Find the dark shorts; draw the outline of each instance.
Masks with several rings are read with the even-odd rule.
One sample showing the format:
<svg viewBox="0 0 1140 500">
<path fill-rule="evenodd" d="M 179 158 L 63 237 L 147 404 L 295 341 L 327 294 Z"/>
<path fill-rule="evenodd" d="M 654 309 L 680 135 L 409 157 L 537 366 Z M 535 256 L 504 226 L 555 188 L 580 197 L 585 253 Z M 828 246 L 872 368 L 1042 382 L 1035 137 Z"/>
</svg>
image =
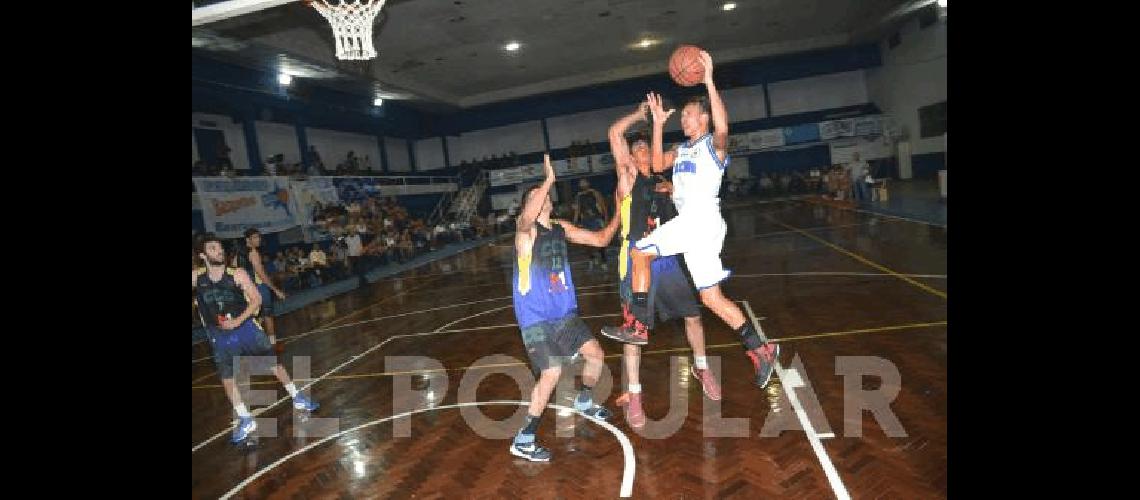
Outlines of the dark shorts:
<svg viewBox="0 0 1140 500">
<path fill-rule="evenodd" d="M 529 358 L 532 370 L 537 375 L 544 370 L 568 364 L 583 345 L 594 338 L 589 328 L 579 316 L 575 313 L 560 319 L 546 321 L 530 325 L 521 329 L 521 333 L 525 349 Z"/>
<path fill-rule="evenodd" d="M 269 341 L 268 337 L 252 319 L 246 321 L 236 329 L 227 331 L 214 327 L 208 328 L 208 334 L 213 352 L 214 361 L 220 378 L 225 379 L 233 378 L 235 362 L 239 356 L 276 356 Z M 257 366 L 257 372 L 264 372 L 264 366 Z"/>
<path fill-rule="evenodd" d="M 263 317 L 272 316 L 273 312 L 274 298 L 275 298 L 269 286 L 265 284 L 258 284 L 257 286 L 261 299 L 261 306 L 257 314 L 258 317 Z"/>
<path fill-rule="evenodd" d="M 649 315 L 647 327 L 653 329 L 657 320 L 663 322 L 678 318 L 694 317 L 700 315 L 700 306 L 692 284 L 687 277 L 679 255 L 664 257 L 658 257 L 652 260 L 650 285 L 647 304 Z M 627 251 L 627 272 L 619 287 L 619 294 L 623 303 L 629 303 L 632 299 L 632 260 Z"/>
</svg>

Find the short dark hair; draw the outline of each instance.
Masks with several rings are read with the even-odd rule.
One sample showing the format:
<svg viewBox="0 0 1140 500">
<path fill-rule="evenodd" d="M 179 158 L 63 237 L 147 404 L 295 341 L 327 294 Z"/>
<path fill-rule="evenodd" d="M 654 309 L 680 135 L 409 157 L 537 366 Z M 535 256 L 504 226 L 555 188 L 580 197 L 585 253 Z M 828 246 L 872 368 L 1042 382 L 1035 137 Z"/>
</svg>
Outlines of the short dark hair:
<svg viewBox="0 0 1140 500">
<path fill-rule="evenodd" d="M 648 135 L 644 130 L 637 130 L 627 135 L 626 139 L 628 144 L 631 149 L 638 142 L 645 142 L 648 146 L 650 142 Z"/>
<path fill-rule="evenodd" d="M 685 106 L 692 104 L 697 104 L 699 107 L 702 113 L 711 115 L 711 106 L 707 96 L 705 95 L 695 95 L 688 98 L 685 103 Z"/>
<path fill-rule="evenodd" d="M 212 232 L 207 232 L 202 234 L 201 234 L 195 239 L 194 246 L 195 255 L 205 253 L 204 248 L 208 242 L 217 242 L 224 247 L 224 244 L 223 240 Z"/>
<path fill-rule="evenodd" d="M 253 235 L 258 234 L 260 234 L 260 232 L 257 228 L 253 227 L 251 227 L 244 231 L 244 238 L 248 238 Z"/>
</svg>

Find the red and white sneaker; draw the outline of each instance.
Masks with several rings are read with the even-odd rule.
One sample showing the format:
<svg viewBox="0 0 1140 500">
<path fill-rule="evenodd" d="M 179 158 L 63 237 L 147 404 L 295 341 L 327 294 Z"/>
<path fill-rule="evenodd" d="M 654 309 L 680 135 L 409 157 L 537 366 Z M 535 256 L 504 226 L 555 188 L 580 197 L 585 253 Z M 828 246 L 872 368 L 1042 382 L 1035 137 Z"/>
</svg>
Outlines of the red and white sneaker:
<svg viewBox="0 0 1140 500">
<path fill-rule="evenodd" d="M 616 399 L 616 404 L 625 408 L 625 417 L 628 424 L 633 428 L 640 429 L 646 424 L 646 419 L 641 402 L 641 393 L 632 393 L 626 392 Z"/>
<path fill-rule="evenodd" d="M 710 369 L 698 369 L 695 365 L 691 367 L 692 375 L 700 381 L 703 393 L 711 400 L 718 401 L 722 398 L 721 389 Z"/>
</svg>

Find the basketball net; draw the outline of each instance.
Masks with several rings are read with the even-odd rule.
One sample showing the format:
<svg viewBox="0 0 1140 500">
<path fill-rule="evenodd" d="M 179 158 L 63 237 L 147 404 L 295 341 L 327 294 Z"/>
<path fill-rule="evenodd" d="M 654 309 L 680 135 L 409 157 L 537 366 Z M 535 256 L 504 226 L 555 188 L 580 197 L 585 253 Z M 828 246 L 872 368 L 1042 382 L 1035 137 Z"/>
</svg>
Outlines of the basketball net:
<svg viewBox="0 0 1140 500">
<path fill-rule="evenodd" d="M 373 45 L 373 34 L 372 30 L 375 18 L 387 0 L 341 0 L 333 5 L 326 0 L 312 0 L 306 2 L 314 8 L 331 24 L 336 45 L 336 57 L 342 60 L 368 60 L 376 57 L 377 53 Z"/>
</svg>

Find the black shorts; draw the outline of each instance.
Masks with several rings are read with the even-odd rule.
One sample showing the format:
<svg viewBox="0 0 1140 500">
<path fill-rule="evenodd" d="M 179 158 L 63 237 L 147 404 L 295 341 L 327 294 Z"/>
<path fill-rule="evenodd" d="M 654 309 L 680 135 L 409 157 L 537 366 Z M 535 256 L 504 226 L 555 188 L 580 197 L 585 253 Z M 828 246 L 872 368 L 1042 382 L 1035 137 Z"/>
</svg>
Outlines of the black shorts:
<svg viewBox="0 0 1140 500">
<path fill-rule="evenodd" d="M 521 333 L 525 349 L 529 358 L 532 371 L 537 375 L 543 370 L 568 364 L 583 345 L 594 338 L 589 328 L 577 314 L 574 313 L 563 318 L 536 323 L 521 329 Z"/>
<path fill-rule="evenodd" d="M 649 317 L 646 326 L 651 329 L 655 327 L 656 320 L 663 322 L 678 318 L 694 317 L 700 315 L 700 305 L 694 292 L 694 287 L 687 277 L 679 256 L 655 257 L 651 265 L 651 277 L 647 304 Z M 621 283 L 619 293 L 623 303 L 629 303 L 632 299 L 632 261 L 627 256 L 627 273 Z"/>
<path fill-rule="evenodd" d="M 268 285 L 264 284 L 258 284 L 256 287 L 261 298 L 261 305 L 256 315 L 260 318 L 268 317 L 273 315 L 274 307 L 274 295 Z"/>
<path fill-rule="evenodd" d="M 225 379 L 233 378 L 235 359 L 241 356 L 264 356 L 275 357 L 275 353 L 265 333 L 255 321 L 249 319 L 233 330 L 228 331 L 213 327 L 208 328 L 208 335 L 213 352 L 214 361 L 220 378 Z M 260 373 L 266 372 L 265 366 L 259 366 L 255 369 Z M 277 364 L 275 358 L 272 364 Z"/>
</svg>

